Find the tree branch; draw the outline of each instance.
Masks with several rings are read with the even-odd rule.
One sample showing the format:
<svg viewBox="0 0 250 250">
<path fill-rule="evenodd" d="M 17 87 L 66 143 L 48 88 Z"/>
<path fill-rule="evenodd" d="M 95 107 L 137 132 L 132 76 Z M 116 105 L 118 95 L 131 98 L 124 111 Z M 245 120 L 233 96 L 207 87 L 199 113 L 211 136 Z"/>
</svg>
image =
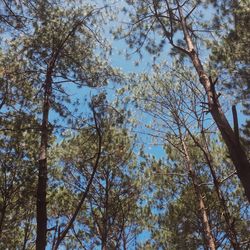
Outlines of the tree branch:
<svg viewBox="0 0 250 250">
<path fill-rule="evenodd" d="M 93 106 L 92 108 L 95 125 L 95 127 L 98 137 L 98 144 L 97 155 L 95 163 L 93 167 L 93 170 L 89 180 L 86 188 L 82 195 L 82 197 L 73 214 L 71 218 L 68 222 L 65 228 L 62 232 L 58 237 L 54 248 L 53 249 L 53 250 L 57 250 L 60 244 L 67 234 L 70 229 L 71 229 L 76 218 L 88 194 L 90 189 L 95 175 L 99 164 L 101 154 L 102 138 L 101 130 L 98 123 L 95 110 Z"/>
</svg>

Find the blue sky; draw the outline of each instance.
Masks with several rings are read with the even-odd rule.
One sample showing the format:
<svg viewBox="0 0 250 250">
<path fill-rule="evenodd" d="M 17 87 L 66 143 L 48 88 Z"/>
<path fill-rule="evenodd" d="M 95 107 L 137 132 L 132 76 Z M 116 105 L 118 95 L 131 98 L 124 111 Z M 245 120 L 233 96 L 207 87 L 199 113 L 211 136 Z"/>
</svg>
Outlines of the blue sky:
<svg viewBox="0 0 250 250">
<path fill-rule="evenodd" d="M 138 60 L 140 58 L 135 54 L 132 55 L 130 60 L 126 59 L 124 54 L 121 54 L 120 51 L 126 50 L 127 46 L 124 41 L 111 41 L 111 42 L 114 49 L 110 59 L 112 66 L 120 68 L 123 72 L 127 73 L 136 72 L 134 73 L 146 72 L 150 72 L 152 68 L 151 69 L 151 65 L 153 61 L 152 56 L 144 51 L 143 54 L 143 59 L 139 61 L 138 67 L 134 65 L 134 61 Z M 102 90 L 96 90 L 88 88 L 84 88 L 79 91 L 79 89 L 74 87 L 69 87 L 69 91 L 71 92 L 71 95 L 81 99 L 82 100 L 82 106 L 86 105 L 86 102 L 83 101 L 85 98 L 89 99 L 90 95 L 94 95 L 96 93 Z M 147 139 L 143 141 L 145 144 L 147 140 L 148 145 L 145 146 L 147 153 L 153 154 L 158 158 L 165 156 L 161 146 L 157 146 L 149 145 L 148 139 L 142 136 L 142 139 Z M 106 90 L 111 101 L 114 97 L 115 91 L 111 88 L 120 88 L 121 86 L 119 84 L 113 83 Z M 138 241 L 145 241 L 150 235 L 148 232 L 144 231 L 138 238 Z M 239 123 L 241 124 L 245 121 L 245 117 L 243 116 L 241 112 L 238 112 L 239 116 Z M 171 59 L 167 55 L 167 48 L 158 60 L 166 58 Z M 231 110 L 227 111 L 227 117 L 232 125 L 232 117 Z M 208 9 L 205 15 L 209 16 L 211 14 Z M 145 122 L 150 122 L 150 119 L 146 119 Z M 238 109 L 241 110 L 241 106 L 239 105 Z"/>
</svg>

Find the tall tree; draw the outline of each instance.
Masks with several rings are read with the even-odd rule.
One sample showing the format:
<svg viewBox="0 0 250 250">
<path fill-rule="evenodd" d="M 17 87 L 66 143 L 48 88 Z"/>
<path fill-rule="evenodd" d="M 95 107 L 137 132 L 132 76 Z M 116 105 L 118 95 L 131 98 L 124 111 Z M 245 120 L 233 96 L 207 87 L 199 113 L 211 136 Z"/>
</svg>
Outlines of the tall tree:
<svg viewBox="0 0 250 250">
<path fill-rule="evenodd" d="M 14 51 L 5 54 L 3 50 L 0 60 L 0 77 L 1 81 L 0 94 L 1 99 L 0 114 L 0 136 L 1 140 L 0 147 L 1 160 L 0 181 L 1 190 L 0 203 L 1 221 L 0 230 L 1 248 L 10 248 L 31 246 L 31 241 L 34 234 L 33 229 L 34 227 L 32 221 L 34 218 L 35 196 L 34 192 L 36 176 L 36 171 L 35 166 L 37 159 L 38 135 L 39 125 L 34 115 L 29 111 L 36 102 L 32 100 L 35 90 L 26 79 L 27 73 L 21 68 L 22 63 L 15 60 Z M 9 229 L 16 228 L 15 231 Z M 34 79 L 37 78 L 33 74 Z"/>
<path fill-rule="evenodd" d="M 35 131 L 32 133 L 27 134 L 24 129 L 26 125 L 23 119 L 32 124 L 32 120 L 28 117 L 24 115 L 16 114 L 16 117 L 6 124 L 9 130 L 0 131 L 1 139 L 0 147 L 1 155 L 0 188 L 1 192 L 0 197 L 0 247 L 4 249 L 20 247 L 24 245 L 30 245 L 30 241 L 28 242 L 34 234 L 32 219 L 34 219 L 34 212 L 35 204 L 34 193 L 36 174 L 36 170 L 34 167 L 36 160 L 36 151 L 35 149 L 38 143 Z M 25 238 L 25 234 L 30 234 L 29 240 Z M 9 229 L 15 228 L 17 229 L 14 231 Z"/>
<path fill-rule="evenodd" d="M 250 5 L 249 1 L 243 1 L 233 0 L 220 4 L 216 7 L 218 11 L 224 18 L 217 18 L 221 27 L 227 28 L 227 31 L 223 34 L 222 38 L 215 42 L 213 46 L 213 54 L 211 55 L 211 59 L 218 70 L 224 74 L 223 81 L 227 91 L 235 97 L 235 102 L 240 102 L 243 106 L 243 111 L 246 116 L 250 116 L 249 112 L 250 108 L 249 99 L 250 88 L 249 84 L 250 74 L 249 68 L 250 60 L 250 56 L 249 46 L 247 45 L 250 38 L 250 23 L 249 21 L 250 13 L 249 9 Z M 250 123 L 248 119 L 245 124 L 243 132 L 248 142 L 250 133 Z"/>
<path fill-rule="evenodd" d="M 55 234 L 63 235 L 66 228 L 70 229 L 67 233 L 68 238 L 74 236 L 78 239 L 79 247 L 91 248 L 95 248 L 100 244 L 102 249 L 126 249 L 137 230 L 136 223 L 136 215 L 137 201 L 139 193 L 136 183 L 134 175 L 136 164 L 132 151 L 131 144 L 132 141 L 125 129 L 121 127 L 117 121 L 120 115 L 112 109 L 106 104 L 103 106 L 95 109 L 95 118 L 98 128 L 92 127 L 90 123 L 81 129 L 77 135 L 70 139 L 66 139 L 59 145 L 55 149 L 55 156 L 58 161 L 56 168 L 60 167 L 62 176 L 57 176 L 56 181 L 60 186 L 62 181 L 70 193 L 75 198 L 68 202 L 68 209 L 72 209 L 74 215 L 78 206 L 75 205 L 79 198 L 85 195 L 84 202 L 80 199 L 81 207 L 77 210 L 77 214 L 74 218 L 70 227 L 68 221 L 64 227 L 59 222 L 56 227 Z M 71 243 L 65 238 L 63 238 L 59 241 L 66 246 L 77 247 Z M 100 95 L 99 98 L 95 97 L 94 103 L 100 103 L 103 95 Z M 63 221 L 60 214 L 54 215 L 55 219 Z M 58 238 L 53 249 L 57 249 L 58 245 Z M 91 180 L 91 187 L 87 189 Z M 53 194 L 57 190 L 54 187 Z M 59 203 L 54 197 L 55 203 Z M 65 213 L 73 213 L 69 210 Z M 58 212 L 62 209 L 58 207 Z M 95 129 L 99 130 L 98 134 Z"/>
<path fill-rule="evenodd" d="M 238 135 L 234 131 L 230 125 L 222 108 L 217 91 L 215 86 L 217 81 L 207 68 L 202 59 L 199 48 L 202 41 L 199 37 L 199 31 L 207 27 L 207 20 L 202 19 L 202 13 L 200 16 L 199 11 L 205 11 L 205 7 L 207 6 L 207 2 L 182 1 L 177 0 L 173 1 L 164 1 L 147 0 L 139 2 L 127 1 L 128 7 L 123 9 L 129 12 L 130 23 L 126 41 L 128 42 L 130 47 L 139 50 L 145 45 L 149 52 L 153 54 L 159 54 L 167 41 L 173 49 L 172 53 L 178 53 L 183 59 L 188 58 L 192 64 L 201 84 L 206 92 L 208 109 L 222 135 L 222 137 L 228 149 L 231 158 L 237 171 L 237 174 L 244 188 L 246 196 L 250 202 L 250 164 L 245 151 L 238 139 Z M 154 33 L 158 35 L 158 39 L 155 39 Z"/>
<path fill-rule="evenodd" d="M 54 124 L 49 119 L 52 110 L 64 118 L 72 118 L 71 112 L 68 109 L 67 102 L 70 102 L 68 93 L 68 85 L 71 83 L 78 87 L 88 86 L 93 87 L 105 85 L 109 79 L 117 74 L 107 63 L 104 55 L 95 54 L 96 47 L 101 41 L 98 33 L 102 27 L 96 25 L 102 17 L 101 13 L 106 7 L 96 7 L 89 4 L 82 4 L 77 1 L 71 2 L 67 4 L 50 1 L 39 1 L 36 6 L 32 5 L 27 10 L 26 16 L 29 15 L 28 31 L 11 40 L 10 46 L 5 49 L 13 52 L 13 58 L 18 58 L 21 65 L 21 70 L 17 73 L 26 72 L 26 79 L 32 87 L 36 89 L 36 94 L 34 100 L 38 101 L 29 112 L 36 112 L 40 123 L 40 127 L 39 131 L 40 137 L 39 155 L 37 164 L 38 172 L 37 197 L 37 232 L 36 245 L 37 249 L 45 249 L 46 244 L 47 224 L 47 202 L 46 198 L 48 167 L 48 149 L 53 133 Z M 101 50 L 105 51 L 104 46 Z"/>
<path fill-rule="evenodd" d="M 201 209 L 196 209 L 202 212 L 202 208 L 206 207 L 206 203 L 200 194 L 204 193 L 203 185 L 214 185 L 214 191 L 207 189 L 204 195 L 208 195 L 221 208 L 215 209 L 218 215 L 220 210 L 224 211 L 221 218 L 216 216 L 223 227 L 219 230 L 224 230 L 233 249 L 239 249 L 243 247 L 244 237 L 241 239 L 234 221 L 234 212 L 227 206 L 233 197 L 228 198 L 225 194 L 224 186 L 224 182 L 233 176 L 235 173 L 231 168 L 230 164 L 225 163 L 227 170 L 223 174 L 219 166 L 223 163 L 219 163 L 215 156 L 217 154 L 213 147 L 213 139 L 209 136 L 212 132 L 209 121 L 205 117 L 206 108 L 198 103 L 204 103 L 205 99 L 205 95 L 196 83 L 194 75 L 185 67 L 178 63 L 171 66 L 164 65 L 165 76 L 160 75 L 163 70 L 159 65 L 154 67 L 152 73 L 143 73 L 138 79 L 133 74 L 131 86 L 127 87 L 133 92 L 132 99 L 140 110 L 147 114 L 146 119 L 139 117 L 140 123 L 145 124 L 145 119 L 148 123 L 152 118 L 152 125 L 146 125 L 145 132 L 154 138 L 155 143 L 163 144 L 169 144 L 180 156 L 171 157 L 171 151 L 166 151 L 172 162 L 182 157 L 183 161 L 182 165 L 186 172 L 186 176 L 189 172 L 190 179 L 195 191 Z M 205 226 L 209 217 L 205 212 L 200 215 Z M 209 223 L 208 226 L 203 228 L 205 238 L 209 239 Z M 212 248 L 219 243 L 218 239 L 215 245 L 207 240 L 206 245 Z M 172 173 L 181 176 L 184 171 Z M 165 175 L 172 175 L 167 170 Z M 221 148 L 216 150 L 222 150 L 222 154 L 226 153 Z M 234 187 L 232 182 L 231 188 L 233 191 Z M 151 189 L 158 189 L 158 186 Z M 210 192 L 214 193 L 211 197 Z M 205 184 L 211 182 L 213 184 Z M 183 187 L 179 187 L 181 191 Z M 158 177 L 160 179 L 160 172 Z"/>
</svg>

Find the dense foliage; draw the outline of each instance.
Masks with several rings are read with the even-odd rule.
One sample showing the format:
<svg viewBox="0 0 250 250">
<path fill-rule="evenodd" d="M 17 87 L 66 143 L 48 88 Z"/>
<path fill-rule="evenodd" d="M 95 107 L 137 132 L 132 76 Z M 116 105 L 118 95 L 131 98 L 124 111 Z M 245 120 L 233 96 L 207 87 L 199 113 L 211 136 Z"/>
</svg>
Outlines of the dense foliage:
<svg viewBox="0 0 250 250">
<path fill-rule="evenodd" d="M 0 0 L 0 31 L 1 35 L 0 64 L 0 249 L 100 249 L 104 250 L 163 249 L 250 249 L 249 230 L 250 173 L 249 142 L 249 75 L 250 4 L 248 0 L 159 1 L 153 0 L 125 1 L 38 0 Z M 236 104 L 242 112 L 237 115 Z M 133 65 L 129 73 L 127 65 Z M 227 110 L 233 109 L 232 116 Z"/>
</svg>

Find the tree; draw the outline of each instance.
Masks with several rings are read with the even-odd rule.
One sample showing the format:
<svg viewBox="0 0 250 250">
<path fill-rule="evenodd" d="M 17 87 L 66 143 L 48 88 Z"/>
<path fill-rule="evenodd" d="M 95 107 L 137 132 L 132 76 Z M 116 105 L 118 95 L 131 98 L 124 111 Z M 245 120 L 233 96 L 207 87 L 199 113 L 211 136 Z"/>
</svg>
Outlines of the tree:
<svg viewBox="0 0 250 250">
<path fill-rule="evenodd" d="M 134 175 L 136 164 L 132 151 L 131 139 L 124 128 L 116 122 L 120 115 L 111 108 L 106 102 L 102 94 L 92 100 L 92 105 L 99 105 L 95 107 L 94 120 L 95 126 L 93 128 L 90 123 L 81 129 L 77 135 L 70 139 L 66 139 L 55 148 L 55 156 L 57 160 L 55 162 L 55 169 L 61 169 L 61 175 L 55 177 L 58 187 L 54 187 L 52 192 L 53 196 L 62 188 L 62 182 L 70 196 L 68 202 L 68 206 L 73 212 L 67 209 L 62 215 L 58 213 L 62 208 L 56 208 L 57 212 L 53 215 L 56 225 L 54 234 L 59 235 L 55 241 L 53 249 L 57 249 L 60 243 L 72 248 L 76 248 L 78 243 L 78 247 L 95 249 L 100 244 L 102 249 L 126 249 L 133 238 L 137 230 L 136 221 L 136 213 L 139 190 L 136 184 Z M 71 243 L 67 240 L 61 237 L 66 229 L 72 229 L 67 231 L 68 237 L 73 236 L 77 239 L 77 243 Z M 65 224 L 63 217 L 68 213 L 70 218 Z M 72 221 L 70 214 L 76 215 Z M 57 198 L 53 198 L 56 205 L 58 202 Z M 81 207 L 77 204 L 79 199 Z M 83 202 L 82 198 L 77 197 L 85 197 Z M 62 225 L 59 221 L 63 221 Z M 72 222 L 70 226 L 68 222 Z"/>
<path fill-rule="evenodd" d="M 218 10 L 226 17 L 220 19 L 221 25 L 227 27 L 227 31 L 218 42 L 214 42 L 213 49 L 213 54 L 211 55 L 211 59 L 217 69 L 225 75 L 224 84 L 227 91 L 235 96 L 236 102 L 242 103 L 243 107 L 243 111 L 246 116 L 249 116 L 249 94 L 250 90 L 249 83 L 250 72 L 248 67 L 250 62 L 249 54 L 249 48 L 247 44 L 250 37 L 249 26 L 249 14 L 250 16 L 249 8 L 250 6 L 248 1 L 241 1 L 233 0 L 217 6 Z M 243 132 L 247 141 L 249 136 L 249 128 L 250 124 L 247 119 Z M 230 12 L 225 10 L 230 10 Z"/>
<path fill-rule="evenodd" d="M 48 148 L 53 136 L 53 129 L 56 125 L 49 119 L 52 109 L 65 119 L 66 117 L 70 118 L 71 114 L 67 107 L 67 102 L 71 101 L 66 89 L 70 82 L 81 88 L 82 86 L 94 87 L 105 85 L 109 79 L 116 76 L 116 72 L 109 66 L 102 55 L 96 55 L 94 51 L 97 47 L 99 39 L 97 34 L 100 29 L 96 24 L 100 15 L 102 9 L 107 7 L 99 8 L 88 4 L 82 5 L 76 1 L 75 3 L 76 9 L 72 4 L 58 3 L 47 1 L 41 1 L 34 8 L 33 4 L 27 11 L 30 22 L 28 22 L 29 29 L 27 33 L 18 35 L 18 39 L 13 38 L 9 46 L 5 51 L 12 51 L 13 58 L 18 58 L 20 65 L 21 63 L 19 74 L 26 71 L 26 79 L 32 88 L 36 89 L 36 106 L 31 109 L 36 113 L 38 117 L 40 125 L 39 131 L 40 137 L 39 155 L 37 164 L 38 170 L 37 199 L 37 234 L 36 245 L 37 249 L 45 249 L 46 244 L 47 224 L 47 202 L 46 198 L 48 162 Z"/>
<path fill-rule="evenodd" d="M 32 219 L 34 219 L 35 195 L 34 191 L 36 180 L 36 170 L 35 165 L 37 160 L 36 155 L 37 153 L 38 139 L 37 131 L 39 130 L 39 125 L 34 115 L 26 111 L 36 103 L 32 101 L 32 96 L 35 92 L 34 90 L 26 80 L 26 73 L 20 74 L 21 67 L 19 62 L 13 60 L 13 51 L 6 54 L 1 52 L 0 63 L 0 77 L 1 81 L 0 94 L 1 99 L 0 116 L 0 149 L 1 159 L 0 163 L 1 167 L 0 174 L 0 188 L 1 192 L 0 199 L 0 209 L 1 215 L 0 230 L 1 248 L 14 248 L 16 247 L 25 248 L 32 245 L 31 241 L 34 236 Z M 15 228 L 17 230 L 9 230 Z"/>
<path fill-rule="evenodd" d="M 18 114 L 15 119 L 9 121 L 8 126 L 9 130 L 1 131 L 1 144 L 0 142 L 1 155 L 0 188 L 1 192 L 0 199 L 0 237 L 1 241 L 0 248 L 14 248 L 17 246 L 24 247 L 30 245 L 26 236 L 28 233 L 32 237 L 33 233 L 32 231 L 34 227 L 32 221 L 34 217 L 34 208 L 35 206 L 34 193 L 36 174 L 34 167 L 36 160 L 35 156 L 36 151 L 34 146 L 38 144 L 35 132 L 27 134 L 23 129 L 26 125 L 21 121 L 25 117 L 28 122 L 30 117 Z M 16 231 L 9 230 L 16 227 Z"/>
<path fill-rule="evenodd" d="M 223 1 L 218 0 L 200 1 L 169 0 L 162 1 L 150 0 L 118 2 L 123 12 L 116 10 L 117 3 L 112 1 L 50 0 L 41 1 L 25 0 L 0 0 L 0 31 L 2 35 L 0 55 L 0 248 L 7 249 L 110 249 L 249 249 L 249 205 L 243 194 L 250 195 L 248 150 L 245 138 L 240 137 L 236 109 L 233 104 L 234 130 L 228 122 L 224 111 L 228 100 L 223 97 L 226 92 L 221 86 L 239 87 L 237 98 L 247 107 L 248 103 L 248 49 L 244 44 L 248 38 L 248 2 L 235 0 Z M 111 65 L 118 59 L 112 54 L 123 42 L 109 44 L 105 36 L 115 26 L 119 30 L 112 33 L 118 38 L 123 35 L 132 52 L 138 52 L 140 61 L 150 53 L 153 64 L 149 64 L 152 70 L 139 74 L 123 75 Z M 119 17 L 128 30 L 124 30 L 118 25 Z M 124 84 L 119 91 L 117 85 L 122 80 Z M 117 89 L 117 100 L 112 98 Z M 223 94 L 217 93 L 218 87 Z M 216 124 L 221 133 L 217 133 Z"/>
<path fill-rule="evenodd" d="M 157 54 L 163 49 L 163 45 L 167 42 L 171 45 L 173 49 L 172 53 L 181 55 L 182 59 L 188 58 L 192 64 L 198 78 L 206 93 L 208 109 L 222 135 L 223 140 L 227 146 L 229 153 L 245 191 L 249 201 L 250 199 L 250 184 L 248 180 L 250 179 L 250 165 L 245 151 L 238 139 L 237 133 L 234 132 L 227 119 L 220 103 L 219 96 L 215 87 L 217 80 L 210 73 L 206 66 L 202 61 L 199 49 L 199 45 L 201 41 L 198 34 L 200 30 L 207 26 L 199 18 L 198 10 L 206 7 L 207 3 L 199 2 L 198 3 L 183 1 L 160 1 L 148 0 L 139 2 L 127 1 L 128 7 L 123 10 L 129 11 L 130 25 L 126 40 L 131 48 L 135 48 L 138 50 L 146 43 L 146 47 L 150 53 Z M 159 39 L 155 39 L 154 33 L 158 35 Z M 160 43 L 157 47 L 157 43 L 160 39 Z M 191 20 L 195 18 L 195 23 Z"/>
<path fill-rule="evenodd" d="M 195 83 L 195 76 L 185 67 L 178 63 L 170 66 L 163 64 L 163 68 L 159 66 L 155 66 L 152 73 L 144 73 L 137 79 L 133 74 L 131 86 L 128 87 L 133 94 L 132 99 L 137 107 L 144 112 L 150 117 L 140 119 L 140 123 L 144 124 L 145 119 L 148 123 L 152 119 L 152 125 L 146 125 L 145 132 L 152 136 L 157 144 L 169 145 L 172 149 L 167 151 L 167 155 L 171 160 L 185 169 L 184 171 L 190 178 L 189 189 L 191 184 L 195 191 L 197 201 L 200 207 L 196 209 L 201 213 L 200 217 L 203 222 L 203 233 L 206 239 L 212 239 L 210 225 L 206 224 L 210 216 L 202 210 L 207 207 L 206 201 L 212 202 L 212 200 L 218 205 L 218 209 L 213 208 L 211 212 L 215 209 L 216 216 L 219 224 L 222 224 L 220 231 L 225 231 L 231 245 L 235 249 L 239 249 L 243 246 L 244 238 L 240 240 L 237 227 L 234 222 L 235 218 L 234 215 L 236 211 L 229 209 L 228 205 L 232 197 L 224 194 L 224 183 L 227 179 L 232 177 L 235 172 L 231 170 L 230 164 L 216 160 L 215 155 L 220 154 L 225 154 L 224 150 L 221 146 L 215 150 L 213 143 L 214 137 L 209 136 L 212 132 L 210 123 L 205 118 L 206 109 L 198 103 L 204 103 L 205 96 Z M 171 171 L 163 170 L 163 166 L 154 167 L 159 180 L 161 175 L 161 171 L 171 176 Z M 220 240 L 216 239 L 215 243 L 207 241 L 204 243 L 210 248 L 214 248 Z M 214 186 L 214 191 L 209 188 L 204 193 L 203 185 L 211 186 L 211 181 Z M 183 172 L 174 171 L 173 175 L 182 176 Z M 163 70 L 166 72 L 164 76 L 160 75 Z M 174 158 L 171 151 L 176 151 Z M 150 188 L 156 191 L 159 187 Z M 222 212 L 222 220 L 219 215 L 221 210 Z M 213 200 L 209 199 L 203 200 L 207 196 Z M 222 164 L 226 170 L 222 171 Z M 179 180 L 179 182 L 184 184 L 184 181 Z M 230 190 L 234 189 L 233 183 Z M 171 185 L 180 186 L 175 183 Z M 155 199 L 153 204 L 158 202 Z M 182 190 L 183 186 L 178 188 Z M 166 200 L 168 196 L 166 192 Z"/>
</svg>

